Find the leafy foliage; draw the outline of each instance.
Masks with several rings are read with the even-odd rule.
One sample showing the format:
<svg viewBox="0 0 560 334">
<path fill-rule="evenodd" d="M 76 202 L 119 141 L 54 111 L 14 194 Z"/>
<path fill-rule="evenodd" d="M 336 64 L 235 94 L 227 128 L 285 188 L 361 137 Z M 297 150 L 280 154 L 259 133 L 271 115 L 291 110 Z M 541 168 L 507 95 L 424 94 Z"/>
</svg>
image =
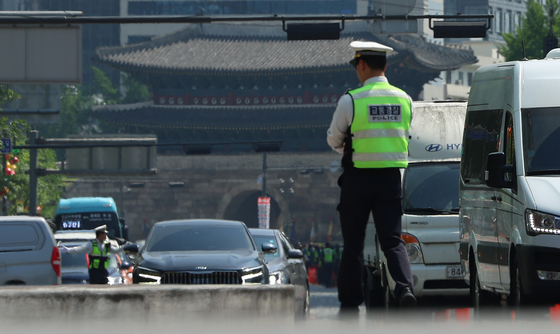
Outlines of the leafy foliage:
<svg viewBox="0 0 560 334">
<path fill-rule="evenodd" d="M 540 59 L 544 58 L 543 49 L 543 40 L 549 33 L 551 23 L 553 36 L 558 36 L 560 32 L 560 0 L 547 0 L 546 5 L 546 11 L 538 1 L 534 0 L 527 1 L 527 11 L 521 19 L 521 25 L 517 27 L 516 31 L 512 33 L 503 33 L 502 35 L 507 45 L 497 47 L 499 51 L 506 59 L 506 61 L 519 60 L 523 60 L 523 45 L 524 43 L 526 57 L 529 59 Z M 552 9 L 552 16 L 549 15 L 549 9 Z"/>
</svg>

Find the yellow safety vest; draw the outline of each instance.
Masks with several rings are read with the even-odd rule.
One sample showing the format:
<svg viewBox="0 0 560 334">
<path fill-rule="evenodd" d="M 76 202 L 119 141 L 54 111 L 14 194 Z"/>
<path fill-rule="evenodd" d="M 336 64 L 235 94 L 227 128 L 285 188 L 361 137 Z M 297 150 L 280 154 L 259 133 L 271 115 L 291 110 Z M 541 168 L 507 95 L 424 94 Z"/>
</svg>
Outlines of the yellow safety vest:
<svg viewBox="0 0 560 334">
<path fill-rule="evenodd" d="M 354 115 L 352 124 L 350 129 L 353 148 L 352 159 L 355 168 L 406 168 L 408 164 L 408 146 L 411 117 L 411 101 L 405 92 L 385 82 L 376 82 L 348 92 L 351 96 L 354 104 Z"/>
<path fill-rule="evenodd" d="M 93 248 L 90 257 L 90 262 L 89 269 L 98 269 L 102 267 L 107 270 L 109 263 L 110 244 L 106 242 L 104 245 L 105 247 L 103 253 L 99 248 L 97 239 L 92 242 Z"/>
</svg>

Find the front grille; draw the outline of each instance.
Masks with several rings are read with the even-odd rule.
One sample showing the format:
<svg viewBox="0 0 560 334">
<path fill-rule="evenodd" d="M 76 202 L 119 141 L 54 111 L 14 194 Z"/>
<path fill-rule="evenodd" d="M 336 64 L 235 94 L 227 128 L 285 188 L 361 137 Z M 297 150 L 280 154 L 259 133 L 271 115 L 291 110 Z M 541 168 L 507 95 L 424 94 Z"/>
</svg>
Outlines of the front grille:
<svg viewBox="0 0 560 334">
<path fill-rule="evenodd" d="M 167 272 L 163 274 L 161 279 L 160 284 L 241 284 L 242 280 L 237 272 L 223 272 L 201 273 L 194 273 L 182 272 L 178 273 L 174 272 Z"/>
</svg>

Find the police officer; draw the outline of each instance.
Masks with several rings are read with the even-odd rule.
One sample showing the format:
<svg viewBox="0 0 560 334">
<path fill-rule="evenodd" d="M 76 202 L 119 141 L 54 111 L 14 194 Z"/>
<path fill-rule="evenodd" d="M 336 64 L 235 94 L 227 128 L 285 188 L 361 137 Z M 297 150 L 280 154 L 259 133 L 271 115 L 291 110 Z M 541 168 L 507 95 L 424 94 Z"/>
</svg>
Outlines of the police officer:
<svg viewBox="0 0 560 334">
<path fill-rule="evenodd" d="M 323 283 L 325 287 L 330 288 L 333 284 L 332 285 L 333 267 L 335 258 L 335 254 L 329 242 L 327 242 L 323 250 L 322 257 L 322 264 L 323 262 L 322 269 Z"/>
<path fill-rule="evenodd" d="M 120 249 L 118 245 L 111 243 L 107 236 L 107 227 L 105 224 L 94 229 L 96 236 L 95 240 L 88 241 L 79 246 L 69 248 L 64 246 L 60 249 L 61 253 L 85 253 L 89 254 L 89 272 L 90 284 L 108 284 L 108 273 L 107 269 L 109 264 L 110 256 L 111 252 L 116 252 Z"/>
<path fill-rule="evenodd" d="M 341 191 L 338 208 L 344 245 L 337 284 L 341 311 L 357 312 L 360 304 L 364 301 L 363 284 L 364 263 L 363 254 L 366 227 L 370 213 L 372 213 L 381 248 L 387 260 L 388 269 L 396 284 L 394 293 L 400 306 L 416 306 L 416 299 L 413 294 L 413 283 L 410 265 L 404 243 L 401 237 L 402 196 L 400 168 L 407 168 L 408 146 L 408 133 L 412 116 L 412 99 L 403 91 L 389 84 L 385 74 L 388 54 L 393 48 L 373 42 L 354 41 L 349 45 L 355 52 L 355 56 L 349 63 L 354 66 L 362 87 L 349 91 L 341 97 L 335 110 L 332 122 L 327 133 L 327 142 L 336 151 L 343 154 L 342 163 L 343 172 L 338 181 Z"/>
</svg>

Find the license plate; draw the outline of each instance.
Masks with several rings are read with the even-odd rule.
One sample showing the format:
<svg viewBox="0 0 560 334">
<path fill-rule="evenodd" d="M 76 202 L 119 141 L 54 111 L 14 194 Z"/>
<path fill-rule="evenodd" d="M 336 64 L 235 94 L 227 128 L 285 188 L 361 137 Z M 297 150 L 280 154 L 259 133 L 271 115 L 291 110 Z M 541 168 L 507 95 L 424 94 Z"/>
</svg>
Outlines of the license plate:
<svg viewBox="0 0 560 334">
<path fill-rule="evenodd" d="M 459 265 L 455 266 L 448 266 L 447 269 L 447 277 L 450 278 L 462 278 L 463 275 L 462 274 L 461 266 Z"/>
</svg>

